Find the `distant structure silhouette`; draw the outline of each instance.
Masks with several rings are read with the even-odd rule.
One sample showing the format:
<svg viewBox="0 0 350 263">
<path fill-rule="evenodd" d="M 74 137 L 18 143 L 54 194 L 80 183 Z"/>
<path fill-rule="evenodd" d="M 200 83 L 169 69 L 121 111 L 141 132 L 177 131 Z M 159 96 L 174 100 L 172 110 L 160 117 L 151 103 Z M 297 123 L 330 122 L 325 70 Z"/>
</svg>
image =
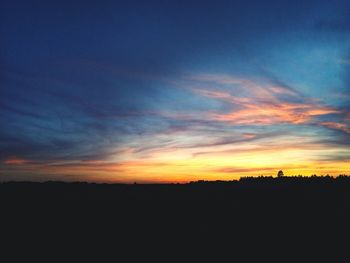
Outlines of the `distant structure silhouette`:
<svg viewBox="0 0 350 263">
<path fill-rule="evenodd" d="M 283 177 L 284 175 L 283 171 L 281 170 L 279 170 L 277 174 L 277 177 Z"/>
</svg>

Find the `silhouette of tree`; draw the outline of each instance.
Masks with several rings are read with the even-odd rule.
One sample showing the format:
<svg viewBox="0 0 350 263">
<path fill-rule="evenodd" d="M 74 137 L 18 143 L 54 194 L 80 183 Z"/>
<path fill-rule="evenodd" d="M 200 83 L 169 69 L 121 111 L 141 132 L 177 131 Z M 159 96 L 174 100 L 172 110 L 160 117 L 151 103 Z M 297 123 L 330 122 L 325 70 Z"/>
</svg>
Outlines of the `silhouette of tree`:
<svg viewBox="0 0 350 263">
<path fill-rule="evenodd" d="M 281 170 L 279 170 L 277 176 L 278 177 L 283 177 L 284 175 L 283 171 Z"/>
</svg>

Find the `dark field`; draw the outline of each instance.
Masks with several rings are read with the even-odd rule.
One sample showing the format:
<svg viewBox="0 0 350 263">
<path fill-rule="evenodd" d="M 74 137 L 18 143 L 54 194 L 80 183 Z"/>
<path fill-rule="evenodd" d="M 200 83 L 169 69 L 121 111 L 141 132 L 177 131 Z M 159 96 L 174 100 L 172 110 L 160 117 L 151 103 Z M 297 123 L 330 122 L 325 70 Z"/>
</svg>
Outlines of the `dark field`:
<svg viewBox="0 0 350 263">
<path fill-rule="evenodd" d="M 288 259 L 300 260 L 301 254 L 306 260 L 326 259 L 330 262 L 349 262 L 343 260 L 350 243 L 349 233 L 350 213 L 350 179 L 346 177 L 334 178 L 279 178 L 247 179 L 236 182 L 206 182 L 186 184 L 152 185 L 119 185 L 76 183 L 1 183 L 0 188 L 2 239 L 8 248 L 29 247 L 34 246 L 39 251 L 53 251 L 58 257 L 69 251 L 79 252 L 83 255 L 101 250 L 106 250 L 101 254 L 111 253 L 117 258 L 127 251 L 134 251 L 128 257 L 150 257 L 164 255 L 168 260 L 178 258 L 186 252 L 198 259 L 208 259 L 210 253 L 214 260 L 224 256 L 233 259 L 280 259 L 284 262 Z"/>
</svg>

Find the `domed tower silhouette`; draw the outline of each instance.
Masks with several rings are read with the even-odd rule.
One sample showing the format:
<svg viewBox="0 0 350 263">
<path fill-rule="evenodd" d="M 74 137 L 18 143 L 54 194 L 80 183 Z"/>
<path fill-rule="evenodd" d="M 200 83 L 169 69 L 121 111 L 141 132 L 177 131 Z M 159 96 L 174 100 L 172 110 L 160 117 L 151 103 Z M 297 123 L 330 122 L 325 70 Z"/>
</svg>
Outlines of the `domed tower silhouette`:
<svg viewBox="0 0 350 263">
<path fill-rule="evenodd" d="M 283 171 L 281 170 L 279 170 L 277 174 L 277 177 L 283 177 L 284 175 Z"/>
</svg>

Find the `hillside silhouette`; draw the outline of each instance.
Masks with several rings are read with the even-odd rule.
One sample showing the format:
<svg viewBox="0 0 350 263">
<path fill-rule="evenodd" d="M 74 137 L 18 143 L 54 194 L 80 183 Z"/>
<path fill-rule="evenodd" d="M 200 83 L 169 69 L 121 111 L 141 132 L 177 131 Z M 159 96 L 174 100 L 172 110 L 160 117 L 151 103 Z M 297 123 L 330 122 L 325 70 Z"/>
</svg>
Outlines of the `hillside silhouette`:
<svg viewBox="0 0 350 263">
<path fill-rule="evenodd" d="M 297 259 L 301 253 L 308 253 L 308 260 L 326 257 L 327 251 L 339 251 L 328 255 L 332 258 L 340 254 L 341 246 L 348 243 L 341 241 L 349 239 L 350 205 L 350 176 L 342 175 L 334 178 L 329 176 L 317 177 L 248 177 L 235 181 L 200 181 L 183 184 L 108 184 L 47 182 L 43 183 L 23 182 L 0 183 L 1 216 L 2 238 L 6 237 L 6 244 L 16 244 L 20 242 L 31 244 L 33 237 L 39 237 L 40 245 L 45 247 L 49 244 L 68 244 L 84 254 L 87 247 L 94 249 L 102 243 L 121 254 L 121 247 L 116 248 L 113 244 L 120 243 L 122 247 L 137 249 L 147 248 L 148 252 L 153 250 L 154 239 L 157 245 L 157 255 L 166 251 L 174 256 L 179 255 L 175 248 L 184 246 L 199 259 L 212 250 L 215 245 L 220 244 L 233 258 L 242 257 L 246 259 L 278 258 L 286 256 Z M 324 246 L 327 250 L 319 249 Z M 110 244 L 107 240 L 114 240 Z"/>
</svg>

